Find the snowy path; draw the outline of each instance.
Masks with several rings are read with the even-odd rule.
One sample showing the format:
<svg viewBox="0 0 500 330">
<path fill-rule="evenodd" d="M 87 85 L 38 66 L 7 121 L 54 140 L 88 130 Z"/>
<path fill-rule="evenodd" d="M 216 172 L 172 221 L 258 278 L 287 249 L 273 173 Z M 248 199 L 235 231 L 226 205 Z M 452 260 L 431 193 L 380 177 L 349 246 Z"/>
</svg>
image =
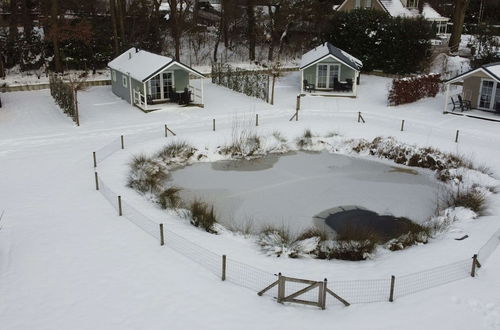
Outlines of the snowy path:
<svg viewBox="0 0 500 330">
<path fill-rule="evenodd" d="M 117 216 L 108 203 L 94 188 L 91 152 L 123 134 L 133 134 L 139 149 L 141 140 L 161 136 L 163 125 L 167 123 L 183 137 L 196 141 L 211 140 L 211 118 L 217 118 L 219 133 L 212 139 L 220 141 L 230 134 L 236 111 L 239 117 L 252 118 L 254 113 L 260 113 L 262 130 L 290 130 L 294 134 L 309 127 L 323 132 L 338 130 L 350 135 L 366 136 L 393 135 L 406 141 L 427 144 L 475 156 L 500 174 L 500 124 L 441 115 L 442 97 L 394 109 L 385 107 L 385 86 L 388 80 L 374 77 L 364 78 L 360 99 L 306 98 L 303 103 L 305 109 L 299 123 L 288 123 L 295 105 L 296 77 L 293 73 L 280 81 L 275 108 L 207 83 L 207 105 L 205 109 L 171 110 L 145 114 L 112 96 L 108 87 L 93 88 L 81 94 L 82 127 L 76 128 L 53 104 L 47 91 L 3 94 L 4 107 L 0 109 L 0 209 L 7 209 L 0 232 L 0 329 L 284 329 L 324 328 L 326 323 L 341 329 L 466 329 L 499 329 L 500 323 L 500 251 L 496 251 L 476 279 L 468 279 L 399 299 L 393 303 L 357 305 L 348 308 L 332 305 L 325 311 L 299 306 L 281 306 L 268 297 L 259 297 L 253 292 L 218 280 L 199 266 L 167 248 L 163 248 L 131 223 Z M 474 234 L 464 243 L 474 247 L 500 225 L 497 215 L 463 227 Z M 129 153 L 122 153 L 103 165 L 112 184 L 119 185 L 122 167 L 113 175 L 114 162 L 126 160 Z M 356 277 L 369 277 L 369 271 L 394 262 L 392 257 L 381 256 L 381 260 L 362 264 Z M 207 240 L 205 233 L 188 231 L 188 226 L 176 227 L 208 242 L 206 246 L 216 249 L 225 243 L 219 239 Z M 357 124 L 351 113 L 340 114 L 344 111 L 363 111 L 369 121 L 363 126 Z M 263 264 L 271 265 L 275 262 L 287 269 L 294 267 L 291 260 L 274 260 L 268 257 Z M 255 252 L 236 256 L 251 264 L 263 258 Z M 410 258 L 400 255 L 401 268 L 426 267 L 413 264 Z M 399 119 L 408 119 L 407 131 L 399 133 Z M 452 142 L 456 128 L 463 132 L 458 146 Z M 304 261 L 302 272 L 306 274 L 315 261 Z M 496 215 L 500 214 L 498 197 L 491 206 Z M 456 257 L 452 245 L 447 245 L 451 259 Z M 346 278 L 349 267 L 337 274 Z M 318 265 L 320 269 L 331 269 L 331 265 Z M 235 249 L 244 253 L 252 247 Z M 435 260 L 436 265 L 448 260 Z M 410 256 L 418 249 L 407 251 Z"/>
</svg>

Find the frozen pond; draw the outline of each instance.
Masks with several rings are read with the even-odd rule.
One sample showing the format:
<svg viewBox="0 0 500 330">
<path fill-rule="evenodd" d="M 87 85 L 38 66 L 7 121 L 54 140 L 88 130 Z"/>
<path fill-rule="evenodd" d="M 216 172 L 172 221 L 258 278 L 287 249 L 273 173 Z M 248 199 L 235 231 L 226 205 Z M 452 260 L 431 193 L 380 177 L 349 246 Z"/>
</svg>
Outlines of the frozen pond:
<svg viewBox="0 0 500 330">
<path fill-rule="evenodd" d="M 216 213 L 223 224 L 235 223 L 244 226 L 251 222 L 256 230 L 267 224 L 280 226 L 284 224 L 295 232 L 314 225 L 313 217 L 324 210 L 346 205 L 356 205 L 381 214 L 409 218 L 418 222 L 422 222 L 432 215 L 435 209 L 439 183 L 429 173 L 407 167 L 393 166 L 381 162 L 325 152 L 319 153 L 300 152 L 284 155 L 271 155 L 261 159 L 251 160 L 223 161 L 211 163 L 199 163 L 171 172 L 170 184 L 183 188 L 181 195 L 188 199 L 198 198 L 215 206 Z"/>
</svg>

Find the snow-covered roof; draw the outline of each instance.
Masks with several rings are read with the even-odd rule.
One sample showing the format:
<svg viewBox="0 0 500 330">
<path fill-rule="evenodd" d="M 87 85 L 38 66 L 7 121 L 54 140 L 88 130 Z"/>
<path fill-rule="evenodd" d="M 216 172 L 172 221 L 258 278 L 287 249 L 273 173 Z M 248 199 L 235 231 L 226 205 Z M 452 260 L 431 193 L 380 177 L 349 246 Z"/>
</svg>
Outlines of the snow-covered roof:
<svg viewBox="0 0 500 330">
<path fill-rule="evenodd" d="M 174 64 L 176 64 L 197 75 L 202 76 L 202 74 L 187 66 L 168 57 L 137 49 L 133 47 L 117 57 L 107 64 L 109 68 L 128 74 L 134 79 L 142 82 L 146 81 L 156 73 Z"/>
<path fill-rule="evenodd" d="M 390 15 L 394 17 L 400 16 L 405 17 L 413 17 L 417 15 L 419 13 L 415 13 L 415 11 L 410 10 L 404 6 L 401 0 L 380 0 L 380 1 Z"/>
<path fill-rule="evenodd" d="M 442 16 L 427 3 L 423 4 L 422 15 L 425 19 L 430 20 L 450 20 L 447 18 Z"/>
<path fill-rule="evenodd" d="M 487 64 L 480 67 L 476 69 L 468 71 L 446 81 L 446 84 L 449 84 L 458 82 L 462 81 L 467 77 L 473 75 L 478 72 L 482 72 L 486 74 L 498 82 L 500 82 L 500 62 L 496 62 L 496 63 Z"/>
<path fill-rule="evenodd" d="M 495 76 L 498 81 L 500 81 L 500 62 L 495 62 L 497 63 L 493 63 L 481 66 L 485 69 L 490 73 Z"/>
<path fill-rule="evenodd" d="M 331 43 L 325 42 L 325 43 L 311 50 L 302 56 L 300 67 L 301 70 L 311 65 L 328 56 L 332 56 L 341 62 L 355 70 L 359 71 L 363 65 L 361 61 L 348 53 L 332 45 Z"/>
</svg>

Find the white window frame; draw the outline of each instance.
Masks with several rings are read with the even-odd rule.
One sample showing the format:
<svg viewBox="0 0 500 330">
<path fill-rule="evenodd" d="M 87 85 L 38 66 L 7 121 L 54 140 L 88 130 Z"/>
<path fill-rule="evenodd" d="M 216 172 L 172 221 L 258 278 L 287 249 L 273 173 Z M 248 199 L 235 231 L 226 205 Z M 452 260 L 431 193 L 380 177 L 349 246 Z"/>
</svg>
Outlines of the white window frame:
<svg viewBox="0 0 500 330">
<path fill-rule="evenodd" d="M 128 88 L 128 77 L 125 75 L 123 75 L 122 78 L 122 84 L 124 88 Z"/>
<path fill-rule="evenodd" d="M 114 70 L 112 70 L 112 78 L 115 83 L 117 79 L 116 76 L 116 71 Z"/>
<path fill-rule="evenodd" d="M 355 0 L 354 9 L 358 9 L 361 8 L 361 0 Z"/>
<path fill-rule="evenodd" d="M 372 8 L 372 0 L 365 0 L 365 8 Z"/>
<path fill-rule="evenodd" d="M 148 95 L 151 95 L 151 80 L 156 76 L 159 75 L 160 79 L 160 84 L 161 88 L 160 93 L 160 99 L 154 99 L 157 100 L 161 100 L 159 101 L 166 100 L 169 98 L 165 98 L 164 91 L 163 86 L 164 88 L 163 75 L 165 73 L 171 73 L 172 79 L 172 84 L 174 92 L 176 92 L 175 87 L 175 75 L 173 70 L 166 70 L 168 71 L 163 71 L 152 77 L 147 81 L 147 87 L 149 92 L 150 92 Z"/>
<path fill-rule="evenodd" d="M 325 90 L 329 89 L 333 89 L 334 86 L 330 86 L 330 78 L 331 66 L 337 66 L 338 68 L 338 77 L 340 82 L 341 72 L 341 64 L 337 63 L 322 63 L 320 62 L 316 64 L 316 81 L 315 83 L 316 89 Z M 327 66 L 326 87 L 324 88 L 320 88 L 318 87 L 319 73 L 319 66 L 321 65 L 325 65 Z"/>
<path fill-rule="evenodd" d="M 418 6 L 418 1 L 420 0 L 407 0 L 407 8 L 417 8 Z"/>
<path fill-rule="evenodd" d="M 493 110 L 495 105 L 495 102 L 497 87 L 499 84 L 498 82 L 492 79 L 485 78 L 481 78 L 481 82 L 480 83 L 478 96 L 477 103 L 477 107 L 478 109 L 487 110 Z M 480 107 L 481 97 L 482 87 L 483 85 L 483 81 L 486 81 L 493 82 L 492 93 L 491 98 L 490 105 L 488 108 Z"/>
</svg>

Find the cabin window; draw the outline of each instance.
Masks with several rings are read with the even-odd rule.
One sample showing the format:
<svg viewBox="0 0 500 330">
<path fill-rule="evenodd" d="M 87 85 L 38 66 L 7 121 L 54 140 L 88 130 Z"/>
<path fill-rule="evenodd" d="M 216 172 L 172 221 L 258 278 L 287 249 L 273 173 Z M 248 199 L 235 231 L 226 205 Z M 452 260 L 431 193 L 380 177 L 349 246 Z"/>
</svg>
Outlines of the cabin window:
<svg viewBox="0 0 500 330">
<path fill-rule="evenodd" d="M 371 8 L 372 6 L 372 0 L 365 0 L 365 8 Z"/>
<path fill-rule="evenodd" d="M 478 103 L 478 107 L 483 109 L 494 110 L 500 110 L 500 84 L 494 81 L 490 80 L 483 79 L 481 82 L 480 93 Z"/>
<path fill-rule="evenodd" d="M 112 78 L 115 83 L 116 81 L 116 71 L 114 70 L 112 70 Z"/>
<path fill-rule="evenodd" d="M 361 0 L 355 0 L 355 3 L 354 8 L 360 8 L 361 6 Z"/>
<path fill-rule="evenodd" d="M 335 85 L 335 80 L 339 80 L 340 74 L 340 65 L 336 64 L 317 64 L 317 79 L 316 84 L 317 88 L 322 89 L 333 89 Z"/>
<path fill-rule="evenodd" d="M 417 8 L 418 6 L 418 0 L 408 0 L 407 3 L 407 7 L 410 8 Z"/>
<path fill-rule="evenodd" d="M 123 87 L 127 88 L 128 86 L 127 76 L 122 76 L 122 81 Z"/>
</svg>

